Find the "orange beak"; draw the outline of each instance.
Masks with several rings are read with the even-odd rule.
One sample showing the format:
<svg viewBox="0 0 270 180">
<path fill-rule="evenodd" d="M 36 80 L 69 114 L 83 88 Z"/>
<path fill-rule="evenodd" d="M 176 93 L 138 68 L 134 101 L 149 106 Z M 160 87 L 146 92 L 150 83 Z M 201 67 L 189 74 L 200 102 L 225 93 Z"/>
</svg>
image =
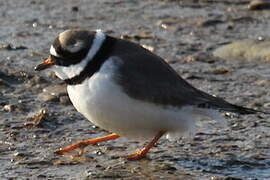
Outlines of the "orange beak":
<svg viewBox="0 0 270 180">
<path fill-rule="evenodd" d="M 52 61 L 51 57 L 50 57 L 46 59 L 40 64 L 35 67 L 35 71 L 39 71 L 49 68 L 53 65 L 55 64 L 53 60 Z"/>
</svg>

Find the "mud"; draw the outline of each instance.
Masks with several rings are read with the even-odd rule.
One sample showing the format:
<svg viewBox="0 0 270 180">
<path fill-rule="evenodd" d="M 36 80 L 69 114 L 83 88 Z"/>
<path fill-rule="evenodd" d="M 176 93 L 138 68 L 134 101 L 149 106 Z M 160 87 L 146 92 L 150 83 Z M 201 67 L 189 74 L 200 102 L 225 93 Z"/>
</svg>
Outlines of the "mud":
<svg viewBox="0 0 270 180">
<path fill-rule="evenodd" d="M 261 110 L 270 111 L 269 84 L 270 65 L 267 61 L 224 60 L 211 56 L 214 50 L 226 44 L 239 40 L 269 38 L 270 19 L 270 10 L 249 10 L 247 0 L 224 0 L 220 1 L 198 0 L 194 1 L 186 0 L 181 1 L 167 0 L 126 1 L 118 0 L 80 1 L 64 0 L 52 1 L 30 0 L 19 1 L 15 0 L 0 1 L 1 24 L 0 39 L 0 163 L 0 179 L 217 179 L 270 179 L 270 125 L 269 116 L 261 114 L 245 116 L 223 113 L 228 123 L 228 127 L 209 129 L 199 129 L 194 136 L 173 142 L 162 139 L 146 158 L 140 161 L 128 161 L 117 156 L 133 152 L 143 146 L 145 142 L 137 142 L 124 138 L 87 147 L 85 154 L 81 158 L 73 155 L 63 157 L 53 154 L 57 149 L 83 139 L 91 138 L 107 134 L 108 133 L 94 126 L 77 112 L 70 103 L 65 92 L 63 83 L 50 72 L 34 72 L 34 68 L 42 59 L 47 57 L 50 45 L 52 41 L 58 33 L 69 28 L 79 28 L 92 30 L 101 29 L 114 36 L 125 38 L 137 42 L 166 59 L 179 74 L 195 86 L 207 92 L 224 98 L 230 102 Z"/>
</svg>

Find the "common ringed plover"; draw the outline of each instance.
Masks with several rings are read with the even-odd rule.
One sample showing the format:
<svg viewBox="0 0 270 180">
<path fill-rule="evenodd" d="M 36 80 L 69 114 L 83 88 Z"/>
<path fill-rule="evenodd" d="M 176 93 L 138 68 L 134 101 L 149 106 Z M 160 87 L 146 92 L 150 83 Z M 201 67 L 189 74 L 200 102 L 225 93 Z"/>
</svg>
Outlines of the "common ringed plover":
<svg viewBox="0 0 270 180">
<path fill-rule="evenodd" d="M 129 159 L 134 160 L 143 158 L 146 154 L 155 144 L 162 135 L 186 131 L 195 118 L 201 115 L 208 116 L 214 118 L 210 112 L 220 110 L 243 114 L 251 114 L 260 112 L 255 110 L 231 104 L 220 98 L 215 97 L 195 88 L 177 74 L 175 70 L 166 63 L 162 58 L 143 48 L 139 45 L 129 41 L 112 37 L 100 31 L 72 30 L 68 30 L 59 34 L 51 46 L 49 58 L 37 66 L 35 70 L 40 71 L 49 68 L 54 71 L 59 78 L 65 81 L 70 99 L 76 109 L 95 125 L 112 133 L 103 137 L 81 141 L 77 143 L 57 151 L 58 155 L 70 151 L 76 148 L 98 143 L 98 142 L 116 139 L 122 136 L 134 139 L 150 139 L 150 142 L 143 148 L 137 152 L 124 156 Z"/>
</svg>

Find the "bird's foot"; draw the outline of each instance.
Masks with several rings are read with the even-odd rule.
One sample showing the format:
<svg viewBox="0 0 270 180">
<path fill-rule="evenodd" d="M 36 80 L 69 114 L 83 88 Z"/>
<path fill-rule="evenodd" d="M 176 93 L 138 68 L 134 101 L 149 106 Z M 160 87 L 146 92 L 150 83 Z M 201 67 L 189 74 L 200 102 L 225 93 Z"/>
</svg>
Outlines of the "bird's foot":
<svg viewBox="0 0 270 180">
<path fill-rule="evenodd" d="M 114 133 L 110 134 L 106 136 L 96 138 L 92 139 L 84 140 L 63 148 L 58 149 L 60 150 L 55 151 L 55 154 L 62 155 L 65 153 L 67 153 L 75 149 L 79 148 L 81 150 L 78 153 L 78 155 L 82 155 L 84 152 L 84 148 L 89 145 L 92 144 L 96 144 L 100 142 L 116 139 L 120 137 L 120 136 Z"/>
<path fill-rule="evenodd" d="M 125 155 L 121 156 L 122 157 L 127 159 L 128 160 L 138 160 L 142 159 L 146 157 L 146 152 L 142 150 L 140 150 L 140 151 Z"/>
<path fill-rule="evenodd" d="M 59 150 L 55 151 L 55 154 L 60 155 L 64 155 L 62 154 L 68 153 L 75 149 L 78 149 L 79 147 L 79 150 L 77 154 L 79 156 L 83 155 L 85 151 L 85 147 L 89 145 L 90 144 L 85 144 L 84 141 L 81 141 L 77 143 L 69 146 L 63 147 L 65 148 L 60 148 Z"/>
</svg>

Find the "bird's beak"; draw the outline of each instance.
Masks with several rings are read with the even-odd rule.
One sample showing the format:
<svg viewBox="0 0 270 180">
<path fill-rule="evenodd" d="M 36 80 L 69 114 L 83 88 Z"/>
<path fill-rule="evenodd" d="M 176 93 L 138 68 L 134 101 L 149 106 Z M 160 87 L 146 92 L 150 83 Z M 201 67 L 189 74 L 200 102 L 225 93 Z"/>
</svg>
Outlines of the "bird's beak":
<svg viewBox="0 0 270 180">
<path fill-rule="evenodd" d="M 51 57 L 50 57 L 46 59 L 40 64 L 35 67 L 35 71 L 39 71 L 49 68 L 53 65 L 55 64 Z"/>
</svg>

